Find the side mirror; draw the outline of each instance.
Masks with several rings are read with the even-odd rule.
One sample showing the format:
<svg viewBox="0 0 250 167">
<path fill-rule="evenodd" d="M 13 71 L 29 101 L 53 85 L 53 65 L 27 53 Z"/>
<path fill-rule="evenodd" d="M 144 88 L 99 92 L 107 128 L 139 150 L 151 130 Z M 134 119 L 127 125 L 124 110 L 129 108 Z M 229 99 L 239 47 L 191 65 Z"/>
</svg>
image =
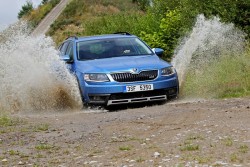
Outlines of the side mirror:
<svg viewBox="0 0 250 167">
<path fill-rule="evenodd" d="M 64 56 L 60 56 L 60 60 L 65 61 L 67 63 L 72 63 L 73 61 L 70 57 L 69 55 L 62 55 Z"/>
<path fill-rule="evenodd" d="M 163 49 L 159 48 L 154 48 L 152 49 L 154 53 L 158 56 L 162 56 L 162 55 L 164 51 Z"/>
</svg>

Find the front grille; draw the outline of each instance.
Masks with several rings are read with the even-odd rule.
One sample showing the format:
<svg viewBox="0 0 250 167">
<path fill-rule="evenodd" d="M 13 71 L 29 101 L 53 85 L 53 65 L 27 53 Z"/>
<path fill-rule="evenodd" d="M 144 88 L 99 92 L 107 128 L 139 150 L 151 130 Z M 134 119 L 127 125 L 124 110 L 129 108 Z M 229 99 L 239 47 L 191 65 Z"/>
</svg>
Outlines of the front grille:
<svg viewBox="0 0 250 167">
<path fill-rule="evenodd" d="M 158 70 L 152 70 L 148 71 L 143 71 L 138 74 L 133 74 L 128 72 L 124 73 L 117 73 L 111 74 L 112 77 L 115 81 L 120 82 L 128 82 L 143 81 L 154 80 L 158 75 Z"/>
</svg>

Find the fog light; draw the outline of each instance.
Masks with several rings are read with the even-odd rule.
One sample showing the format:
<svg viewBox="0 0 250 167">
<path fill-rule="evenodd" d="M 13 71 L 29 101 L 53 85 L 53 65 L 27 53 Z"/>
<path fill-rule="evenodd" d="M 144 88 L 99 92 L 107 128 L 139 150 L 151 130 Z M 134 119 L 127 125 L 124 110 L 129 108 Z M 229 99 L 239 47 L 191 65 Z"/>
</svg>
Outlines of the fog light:
<svg viewBox="0 0 250 167">
<path fill-rule="evenodd" d="M 95 102 L 105 102 L 107 97 L 108 96 L 89 96 L 90 101 Z"/>
<path fill-rule="evenodd" d="M 169 95 L 176 94 L 176 89 L 172 88 L 173 89 L 169 89 L 168 92 Z"/>
<path fill-rule="evenodd" d="M 94 96 L 90 97 L 93 101 L 98 101 L 102 100 L 101 96 Z"/>
</svg>

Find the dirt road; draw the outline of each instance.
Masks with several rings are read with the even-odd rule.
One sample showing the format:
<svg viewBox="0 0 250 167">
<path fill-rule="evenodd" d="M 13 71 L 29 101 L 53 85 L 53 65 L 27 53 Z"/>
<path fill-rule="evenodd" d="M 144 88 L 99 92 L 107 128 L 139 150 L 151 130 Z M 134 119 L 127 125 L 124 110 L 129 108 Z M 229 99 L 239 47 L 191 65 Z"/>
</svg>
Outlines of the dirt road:
<svg viewBox="0 0 250 167">
<path fill-rule="evenodd" d="M 32 35 L 38 35 L 45 34 L 48 30 L 50 26 L 56 19 L 60 14 L 69 2 L 71 0 L 61 0 L 59 4 L 51 10 L 51 12 L 43 19 L 32 33 Z"/>
<path fill-rule="evenodd" d="M 111 112 L 101 110 L 85 109 L 81 111 L 46 112 L 18 113 L 12 115 L 13 119 L 11 124 L 0 127 L 0 166 L 70 166 L 116 166 L 120 167 L 139 166 L 223 166 L 250 166 L 250 98 L 244 99 L 212 100 L 206 101 L 186 102 L 182 100 L 170 102 L 162 105 L 143 106 Z"/>
</svg>

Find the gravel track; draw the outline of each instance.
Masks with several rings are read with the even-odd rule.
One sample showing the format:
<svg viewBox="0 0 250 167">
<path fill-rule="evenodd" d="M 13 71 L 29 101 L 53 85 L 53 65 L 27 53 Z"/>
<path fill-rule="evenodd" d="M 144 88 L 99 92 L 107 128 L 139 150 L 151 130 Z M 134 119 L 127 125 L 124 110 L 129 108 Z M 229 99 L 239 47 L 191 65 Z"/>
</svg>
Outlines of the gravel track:
<svg viewBox="0 0 250 167">
<path fill-rule="evenodd" d="M 135 107 L 109 112 L 102 110 L 84 109 L 80 111 L 44 112 L 23 112 L 12 115 L 23 121 L 13 128 L 12 126 L 1 130 L 6 132 L 1 134 L 0 157 L 2 160 L 2 166 L 14 166 L 20 164 L 27 166 L 115 166 L 123 167 L 134 166 L 212 166 L 250 166 L 250 107 L 249 98 L 243 99 L 213 100 L 191 102 L 178 100 L 161 105 L 150 105 Z"/>
<path fill-rule="evenodd" d="M 50 26 L 56 19 L 67 5 L 68 4 L 70 0 L 61 0 L 58 5 L 53 8 L 50 13 L 48 13 L 44 19 L 43 19 L 32 33 L 31 35 L 35 36 L 38 35 L 44 34 L 49 30 Z"/>
</svg>

